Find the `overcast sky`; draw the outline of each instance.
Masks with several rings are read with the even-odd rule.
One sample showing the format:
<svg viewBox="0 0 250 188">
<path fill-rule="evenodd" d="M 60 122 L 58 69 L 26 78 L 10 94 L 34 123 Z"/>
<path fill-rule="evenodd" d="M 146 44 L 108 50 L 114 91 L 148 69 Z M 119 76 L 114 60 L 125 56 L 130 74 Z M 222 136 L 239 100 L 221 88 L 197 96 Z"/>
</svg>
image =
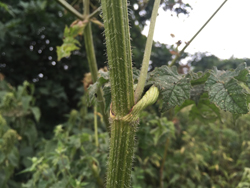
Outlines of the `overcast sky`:
<svg viewBox="0 0 250 188">
<path fill-rule="evenodd" d="M 250 0 L 228 0 L 226 3 L 199 35 L 195 39 L 186 50 L 186 52 L 193 54 L 197 52 L 208 52 L 222 59 L 227 59 L 233 56 L 236 58 L 250 58 Z M 171 16 L 171 11 L 164 12 L 160 7 L 159 12 L 157 19 L 154 37 L 154 40 L 163 43 L 171 45 L 176 43 L 178 40 L 189 41 L 192 37 L 221 4 L 225 0 L 183 0 L 184 3 L 188 3 L 192 6 L 193 10 L 190 10 L 189 16 L 180 14 L 178 19 L 176 15 Z M 148 27 L 143 30 L 143 34 L 147 35 Z M 175 34 L 173 39 L 170 34 Z M 182 49 L 182 45 L 179 49 Z"/>
</svg>

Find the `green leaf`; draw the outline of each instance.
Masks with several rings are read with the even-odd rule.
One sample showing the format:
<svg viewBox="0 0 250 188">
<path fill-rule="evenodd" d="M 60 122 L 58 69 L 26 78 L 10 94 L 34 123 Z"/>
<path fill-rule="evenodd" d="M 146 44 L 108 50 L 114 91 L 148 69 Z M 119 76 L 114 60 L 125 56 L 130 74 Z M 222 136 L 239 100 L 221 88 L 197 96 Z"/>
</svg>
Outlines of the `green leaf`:
<svg viewBox="0 0 250 188">
<path fill-rule="evenodd" d="M 0 8 L 2 8 L 6 11 L 13 17 L 15 17 L 15 15 L 13 11 L 11 9 L 10 5 L 8 5 L 2 2 L 0 2 Z"/>
<path fill-rule="evenodd" d="M 40 109 L 37 107 L 31 107 L 30 109 L 32 112 L 34 116 L 36 121 L 39 122 L 41 115 Z"/>
<path fill-rule="evenodd" d="M 88 92 L 87 99 L 88 105 L 92 105 L 94 103 L 95 99 L 97 96 L 97 90 L 101 87 L 106 83 L 109 81 L 109 73 L 107 72 L 99 71 L 99 77 L 97 81 L 93 84 L 88 87 Z M 109 98 L 108 88 L 105 89 L 107 89 L 106 91 L 107 93 L 106 92 L 106 97 Z"/>
<path fill-rule="evenodd" d="M 221 122 L 222 121 L 221 118 L 220 109 L 214 104 L 209 101 L 208 94 L 206 93 L 204 93 L 201 97 L 198 104 L 197 105 L 193 105 L 192 109 L 190 111 L 189 115 L 192 120 L 197 119 L 198 119 L 203 122 L 213 122 L 217 120 L 218 118 Z"/>
<path fill-rule="evenodd" d="M 200 96 L 205 92 L 204 87 L 205 87 L 204 84 L 200 84 L 202 85 L 196 85 L 191 88 L 190 95 L 190 99 L 193 100 L 197 105 L 200 99 Z"/>
<path fill-rule="evenodd" d="M 185 101 L 182 105 L 178 106 L 175 107 L 175 114 L 176 114 L 182 110 L 184 108 L 191 105 L 195 104 L 196 103 L 192 100 L 188 100 L 190 99 L 186 100 Z"/>
<path fill-rule="evenodd" d="M 19 152 L 16 147 L 13 147 L 13 148 L 9 154 L 8 154 L 7 158 L 10 164 L 15 167 L 18 167 L 19 163 Z"/>
<path fill-rule="evenodd" d="M 50 187 L 51 188 L 65 188 L 66 187 L 68 183 L 68 179 L 64 179 L 62 180 L 57 182 Z"/>
<path fill-rule="evenodd" d="M 104 86 L 103 89 L 104 95 L 103 95 L 105 99 L 105 111 L 106 113 L 109 108 L 111 103 L 111 90 L 110 86 Z"/>
<path fill-rule="evenodd" d="M 202 72 L 198 72 L 198 73 L 191 72 L 187 74 L 186 78 L 188 78 L 192 81 L 190 81 L 192 86 L 203 84 L 205 83 L 210 75 L 210 73 L 211 72 L 207 71 L 203 73 Z"/>
<path fill-rule="evenodd" d="M 30 96 L 23 96 L 21 99 L 23 108 L 25 112 L 28 110 L 30 103 L 32 99 L 32 97 Z"/>
<path fill-rule="evenodd" d="M 151 130 L 150 133 L 150 134 L 154 135 L 153 139 L 154 141 L 154 145 L 156 146 L 159 140 L 164 134 L 169 133 L 170 135 L 170 136 L 174 137 L 175 132 L 175 128 L 173 122 L 169 121 L 164 117 L 165 118 L 158 119 L 154 119 L 149 122 L 149 123 L 154 124 L 158 125 L 157 126 L 157 127 Z"/>
<path fill-rule="evenodd" d="M 172 177 L 169 183 L 170 185 L 175 183 L 180 177 L 180 175 L 179 174 L 175 174 L 173 177 L 173 179 Z"/>
<path fill-rule="evenodd" d="M 78 47 L 81 46 L 81 45 L 78 40 L 75 39 L 76 36 L 84 34 L 83 33 L 84 29 L 86 25 L 86 23 L 81 22 L 81 24 L 74 25 L 70 27 L 67 27 L 66 25 L 64 32 L 64 38 L 63 43 L 61 46 L 57 46 L 57 51 L 58 61 L 59 61 L 64 57 L 69 57 L 72 51 L 81 49 Z"/>
<path fill-rule="evenodd" d="M 24 135 L 28 138 L 29 144 L 32 145 L 37 139 L 37 130 L 33 121 L 29 120 L 28 120 L 26 124 L 26 126 L 24 130 L 25 131 Z"/>
<path fill-rule="evenodd" d="M 178 105 L 180 106 L 185 100 L 190 98 L 190 91 L 191 87 L 189 79 L 185 78 L 178 74 L 176 67 L 170 68 L 167 66 L 164 66 L 157 68 L 153 71 L 150 73 L 149 82 L 149 83 L 153 84 L 158 88 L 163 99 L 163 111 L 166 111 Z"/>
<path fill-rule="evenodd" d="M 134 84 L 137 83 L 138 83 L 139 78 L 140 74 L 140 70 L 139 70 L 134 67 L 133 68 L 133 76 Z"/>
<path fill-rule="evenodd" d="M 85 27 L 87 25 L 82 24 L 84 25 L 79 26 L 81 25 L 74 25 L 70 27 L 67 27 L 66 25 L 64 32 L 64 37 L 66 38 L 68 37 L 73 38 L 79 35 L 82 35 Z"/>
<path fill-rule="evenodd" d="M 64 57 L 69 57 L 72 51 L 78 50 L 81 49 L 77 46 L 81 46 L 79 42 L 75 39 L 72 37 L 68 37 L 64 39 L 63 42 L 62 46 L 57 46 L 57 51 L 58 61 L 59 61 Z"/>
<path fill-rule="evenodd" d="M 238 80 L 236 79 L 244 80 L 243 74 L 244 75 L 246 76 L 246 69 L 243 69 L 242 63 L 235 71 L 218 71 L 216 68 L 212 71 L 210 76 L 207 81 L 205 85 L 205 90 L 208 91 L 210 101 L 214 103 L 222 109 L 229 112 L 237 114 L 246 114 L 248 111 L 248 98 L 249 94 L 246 91 L 246 90 L 241 87 Z"/>
</svg>

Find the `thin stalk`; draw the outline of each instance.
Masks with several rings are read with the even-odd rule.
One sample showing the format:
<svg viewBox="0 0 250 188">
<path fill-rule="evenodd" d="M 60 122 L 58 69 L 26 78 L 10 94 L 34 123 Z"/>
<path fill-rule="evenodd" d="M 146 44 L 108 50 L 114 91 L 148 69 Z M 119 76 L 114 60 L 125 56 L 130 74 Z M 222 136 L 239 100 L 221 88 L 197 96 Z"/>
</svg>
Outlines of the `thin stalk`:
<svg viewBox="0 0 250 188">
<path fill-rule="evenodd" d="M 96 59 L 95 54 L 93 41 L 92 34 L 91 23 L 88 23 L 84 31 L 85 41 L 85 46 L 87 54 L 88 63 L 90 68 L 90 70 L 92 77 L 93 82 L 96 82 L 98 77 L 98 72 Z M 101 88 L 97 90 L 97 97 L 102 115 L 103 115 L 104 122 L 106 126 L 106 128 L 109 132 L 109 119 L 108 115 L 105 111 L 105 100 L 103 96 L 103 92 Z M 64 8 L 68 10 L 78 18 L 82 20 L 83 20 L 86 18 L 76 10 L 69 4 L 64 0 L 57 0 Z M 86 14 L 87 20 L 91 18 L 97 14 L 97 12 L 101 10 L 100 6 L 98 9 L 91 14 L 90 15 Z M 84 12 L 87 13 L 85 12 L 89 13 L 89 6 L 84 6 Z M 84 0 L 83 3 L 85 3 Z"/>
<path fill-rule="evenodd" d="M 164 186 L 163 175 L 164 167 L 167 155 L 167 153 L 169 145 L 169 138 L 167 138 L 166 141 L 165 145 L 164 154 L 161 165 L 160 170 L 160 188 L 163 188 Z"/>
<path fill-rule="evenodd" d="M 81 20 L 84 20 L 84 16 L 75 9 L 68 3 L 64 0 L 57 0 L 59 4 L 60 4 L 66 9 L 73 14 L 78 18 Z"/>
<path fill-rule="evenodd" d="M 88 20 L 94 17 L 101 11 L 101 7 L 98 8 L 93 12 L 87 16 L 87 18 Z"/>
<path fill-rule="evenodd" d="M 155 27 L 158 10 L 161 0 L 155 0 L 152 14 L 149 31 L 145 48 L 144 54 L 143 61 L 142 65 L 139 79 L 135 92 L 135 103 L 137 103 L 140 99 L 143 92 L 147 76 L 148 69 L 151 53 L 152 48 L 154 31 Z"/>
<path fill-rule="evenodd" d="M 133 79 L 132 74 L 132 67 L 131 50 L 127 4 L 127 0 L 101 0 L 103 14 L 105 33 L 109 69 L 110 71 L 111 95 L 111 100 L 112 104 L 111 109 L 112 118 L 111 123 L 111 134 L 107 176 L 106 184 L 106 188 L 121 188 L 130 187 L 131 183 L 131 176 L 132 162 L 134 150 L 134 139 L 136 127 L 136 122 L 124 121 L 122 118 L 128 114 L 132 108 L 134 104 Z"/>
<path fill-rule="evenodd" d="M 95 142 L 97 148 L 99 146 L 98 137 L 98 131 L 97 116 L 97 106 L 95 103 L 94 108 L 94 124 L 95 138 Z"/>
<path fill-rule="evenodd" d="M 84 39 L 87 57 L 90 70 L 93 82 L 96 82 L 98 78 L 98 71 L 96 58 L 94 48 L 92 33 L 91 22 L 89 22 L 86 26 L 84 30 Z M 102 113 L 106 128 L 109 132 L 109 120 L 108 115 L 105 111 L 105 100 L 103 96 L 103 92 L 101 88 L 100 87 L 97 91 L 97 98 L 101 113 Z M 84 6 L 84 11 L 89 12 L 89 8 L 88 6 Z"/>
<path fill-rule="evenodd" d="M 57 0 L 59 4 L 60 4 L 66 9 L 74 15 L 79 19 L 82 20 L 87 19 L 85 20 L 89 20 L 94 17 L 101 11 L 101 7 L 98 8 L 93 12 L 90 14 L 86 14 L 85 16 L 85 12 L 84 10 L 84 15 L 83 15 L 77 11 L 77 10 L 73 8 L 73 6 L 69 4 L 64 0 Z"/>
<path fill-rule="evenodd" d="M 185 50 L 196 37 L 204 28 L 217 13 L 223 6 L 227 1 L 228 0 L 225 0 L 220 6 L 207 21 L 199 30 L 192 38 L 189 42 L 187 42 L 183 49 L 180 51 L 178 55 L 177 54 L 175 58 L 174 58 L 169 66 L 170 67 L 174 65 L 178 59 L 183 53 Z"/>
<path fill-rule="evenodd" d="M 84 8 L 84 12 L 83 16 L 86 17 L 88 14 L 89 16 L 89 0 L 83 0 Z"/>
</svg>

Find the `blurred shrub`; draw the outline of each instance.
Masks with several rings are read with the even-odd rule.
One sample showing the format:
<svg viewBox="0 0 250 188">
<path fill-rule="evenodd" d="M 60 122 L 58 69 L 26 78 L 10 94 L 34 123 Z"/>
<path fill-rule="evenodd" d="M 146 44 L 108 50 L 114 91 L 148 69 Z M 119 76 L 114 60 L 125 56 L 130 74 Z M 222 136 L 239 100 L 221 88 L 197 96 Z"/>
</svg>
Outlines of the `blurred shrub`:
<svg viewBox="0 0 250 188">
<path fill-rule="evenodd" d="M 68 121 L 55 127 L 53 137 L 47 140 L 37 133 L 36 124 L 40 116 L 40 110 L 34 106 L 35 98 L 33 97 L 34 89 L 33 85 L 26 82 L 15 89 L 1 80 L 0 89 L 0 187 L 7 188 L 74 188 L 83 187 L 88 188 L 105 186 L 105 175 L 108 153 L 108 145 L 109 137 L 105 130 L 101 118 L 98 118 L 98 133 L 99 147 L 95 143 L 93 113 L 88 111 L 84 97 L 79 101 L 78 110 L 73 109 L 67 117 Z M 200 116 L 195 117 L 189 107 L 183 109 L 173 118 L 168 114 L 170 121 L 164 116 L 157 114 L 158 104 L 141 113 L 136 139 L 137 144 L 135 148 L 134 165 L 132 176 L 134 188 L 155 188 L 163 184 L 163 187 L 174 188 L 178 187 L 183 188 L 232 188 L 249 187 L 249 171 L 250 163 L 249 159 L 250 149 L 250 117 L 244 115 L 235 121 L 234 117 L 222 112 L 221 118 L 213 121 L 202 121 Z M 191 118 L 188 117 L 191 112 Z"/>
</svg>

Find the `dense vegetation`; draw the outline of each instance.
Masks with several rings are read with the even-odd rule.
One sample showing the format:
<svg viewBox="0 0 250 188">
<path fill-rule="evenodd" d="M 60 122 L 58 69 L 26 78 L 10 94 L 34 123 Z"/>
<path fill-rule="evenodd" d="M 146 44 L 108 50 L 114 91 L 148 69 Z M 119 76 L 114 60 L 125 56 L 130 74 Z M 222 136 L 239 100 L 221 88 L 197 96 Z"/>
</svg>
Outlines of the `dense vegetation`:
<svg viewBox="0 0 250 188">
<path fill-rule="evenodd" d="M 69 14 L 65 13 L 63 9 L 55 3 L 45 3 L 48 1 L 0 1 L 8 4 L 7 8 L 2 4 L 0 28 L 6 32 L 1 32 L 0 44 L 1 52 L 1 67 L 0 109 L 1 113 L 0 124 L 0 187 L 6 188 L 25 187 L 51 188 L 75 187 L 104 187 L 106 167 L 109 143 L 109 134 L 105 131 L 105 127 L 100 114 L 94 113 L 92 108 L 88 108 L 86 102 L 86 95 L 81 81 L 88 70 L 84 48 L 77 51 L 69 58 L 56 61 L 55 47 L 61 45 L 65 25 L 70 23 L 75 19 Z M 250 126 L 249 117 L 243 116 L 236 120 L 235 116 L 222 112 L 215 112 L 211 106 L 193 104 L 181 110 L 177 108 L 171 110 L 164 114 L 159 113 L 157 109 L 162 108 L 163 103 L 160 99 L 157 104 L 140 113 L 140 120 L 136 137 L 136 148 L 132 175 L 133 187 L 160 187 L 163 181 L 165 187 L 237 187 L 250 186 L 249 160 L 250 148 Z M 142 57 L 142 53 L 146 39 L 139 34 L 146 20 L 151 15 L 152 0 L 145 8 L 146 13 L 144 17 L 139 17 L 139 11 L 133 10 L 135 15 L 133 19 L 139 21 L 139 28 L 132 23 L 131 37 L 135 39 L 131 44 L 136 47 L 133 49 L 135 66 L 139 67 Z M 197 58 L 188 64 L 198 71 L 216 66 L 220 69 L 235 68 L 240 63 L 245 62 L 249 65 L 249 60 L 232 59 L 222 61 L 215 57 L 197 53 Z M 171 59 L 171 55 L 165 45 L 155 44 L 153 48 L 152 68 L 165 64 Z M 104 51 L 102 29 L 94 27 L 95 41 L 99 67 L 104 67 L 106 59 L 103 55 Z M 98 118 L 98 144 L 94 130 L 94 118 Z M 183 69 L 180 65 L 179 72 Z M 77 1 L 76 6 L 81 2 Z"/>
</svg>

